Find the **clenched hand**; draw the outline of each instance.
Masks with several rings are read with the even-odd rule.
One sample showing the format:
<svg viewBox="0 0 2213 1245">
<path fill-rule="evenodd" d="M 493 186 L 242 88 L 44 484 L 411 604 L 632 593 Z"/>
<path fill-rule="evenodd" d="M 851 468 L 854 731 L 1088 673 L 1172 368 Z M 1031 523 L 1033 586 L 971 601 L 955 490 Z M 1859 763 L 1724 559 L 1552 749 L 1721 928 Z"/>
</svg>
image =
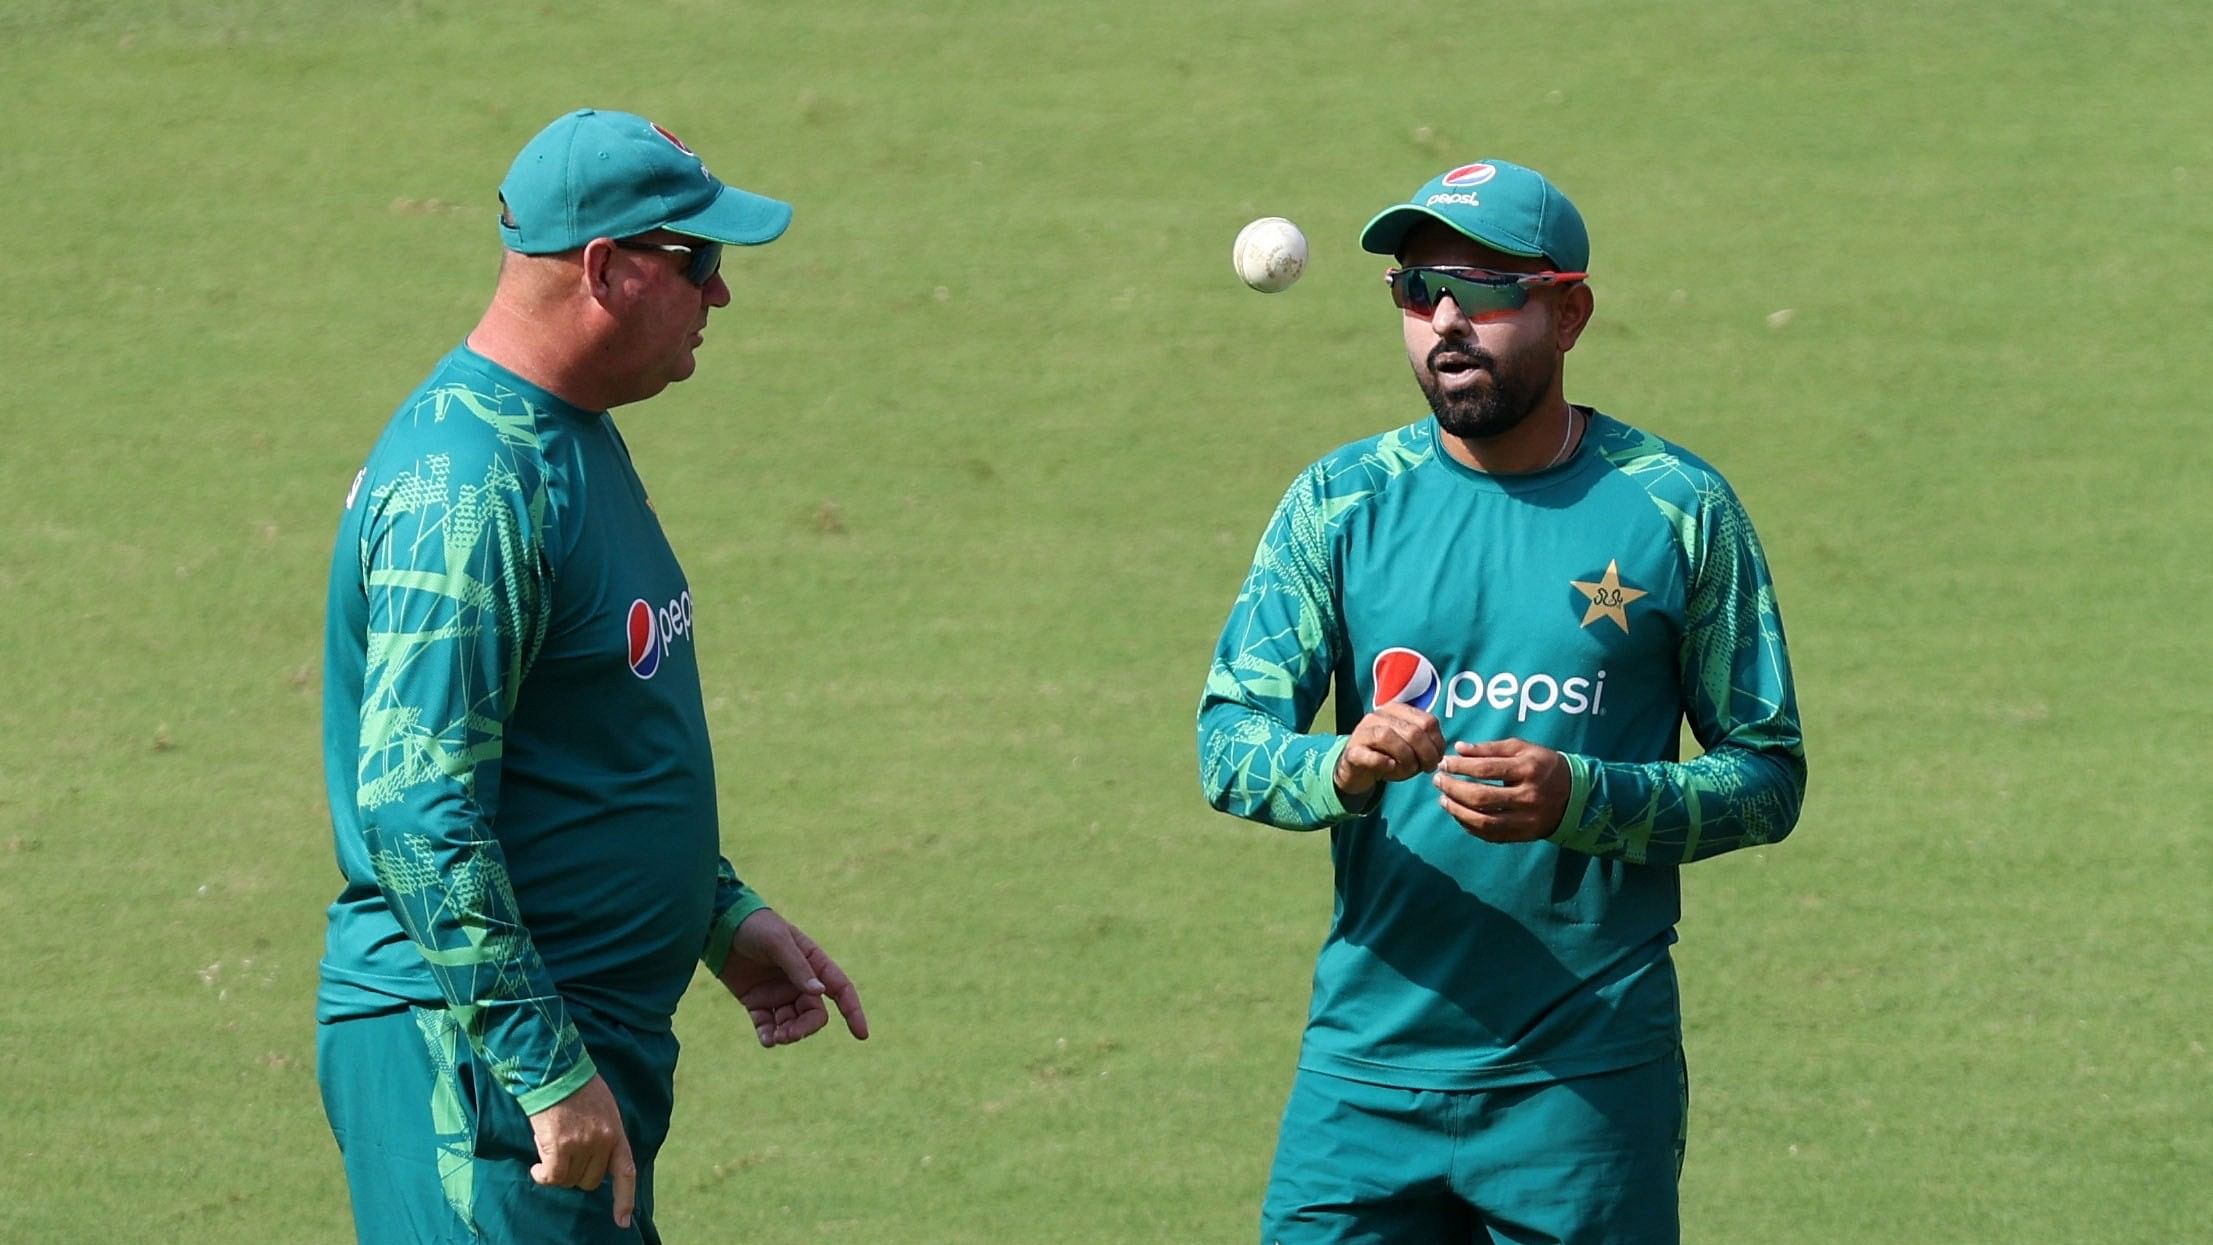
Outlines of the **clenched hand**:
<svg viewBox="0 0 2213 1245">
<path fill-rule="evenodd" d="M 614 1220 L 619 1227 L 629 1226 L 635 1202 L 637 1169 L 615 1099 L 603 1078 L 596 1075 L 576 1092 L 529 1118 L 540 1160 L 529 1171 L 537 1184 L 595 1190 L 606 1177 L 613 1178 Z"/>
<path fill-rule="evenodd" d="M 1367 715 L 1357 724 L 1336 764 L 1333 781 L 1343 796 L 1361 796 L 1380 783 L 1406 779 L 1436 769 L 1445 748 L 1438 721 L 1433 715 L 1404 704 L 1393 702 Z"/>
</svg>

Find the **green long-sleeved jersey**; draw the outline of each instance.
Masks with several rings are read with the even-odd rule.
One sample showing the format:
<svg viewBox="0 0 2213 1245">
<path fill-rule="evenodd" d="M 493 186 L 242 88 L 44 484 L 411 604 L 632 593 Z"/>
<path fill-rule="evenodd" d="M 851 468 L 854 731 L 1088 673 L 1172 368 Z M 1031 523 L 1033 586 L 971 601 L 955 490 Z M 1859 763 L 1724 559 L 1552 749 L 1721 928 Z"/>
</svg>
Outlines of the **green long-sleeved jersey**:
<svg viewBox="0 0 2213 1245">
<path fill-rule="evenodd" d="M 713 768 L 694 648 L 692 594 L 609 415 L 573 407 L 462 346 L 449 354 L 398 408 L 349 491 L 332 558 L 325 644 L 324 765 L 343 889 L 329 910 L 317 1016 L 328 1021 L 417 1005 L 449 1008 L 479 1056 L 528 1112 L 565 1098 L 595 1073 L 577 1026 L 580 1010 L 597 1022 L 664 1032 L 698 961 L 718 970 L 737 924 L 763 904 L 721 859 Z"/>
<path fill-rule="evenodd" d="M 1581 446 L 1566 462 L 1535 474 L 1494 476 L 1468 469 L 1440 448 L 1433 418 L 1339 448 L 1295 479 L 1266 530 L 1218 645 L 1197 718 L 1201 786 L 1217 809 L 1291 830 L 1332 827 L 1336 909 L 1318 958 L 1301 1067 L 1366 1081 L 1430 1089 L 1495 1088 L 1627 1067 L 1667 1052 L 1681 1037 L 1671 946 L 1679 913 L 1678 865 L 1788 835 L 1801 805 L 1807 771 L 1782 626 L 1762 549 L 1736 496 L 1713 467 L 1669 443 L 1593 411 Z M 1521 738 L 1565 753 L 1573 784 L 1561 825 L 1547 842 L 1491 845 L 1468 834 L 1443 810 L 1428 779 L 1388 784 L 1348 811 L 1332 780 L 1348 734 L 1381 697 L 1428 708 L 1450 743 Z M 1687 720 L 1703 755 L 1678 762 L 1680 725 Z M 1308 730 L 1334 692 L 1335 731 Z"/>
</svg>

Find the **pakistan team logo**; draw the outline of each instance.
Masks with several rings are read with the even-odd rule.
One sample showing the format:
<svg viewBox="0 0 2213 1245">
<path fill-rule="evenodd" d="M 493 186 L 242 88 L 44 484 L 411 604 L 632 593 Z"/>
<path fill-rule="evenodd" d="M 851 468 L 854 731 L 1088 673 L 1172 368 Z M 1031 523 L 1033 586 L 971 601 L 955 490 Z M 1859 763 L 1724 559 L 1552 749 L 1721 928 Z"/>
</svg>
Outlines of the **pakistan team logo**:
<svg viewBox="0 0 2213 1245">
<path fill-rule="evenodd" d="M 1617 561 L 1610 560 L 1602 577 L 1597 582 L 1571 581 L 1571 586 L 1590 601 L 1580 625 L 1586 628 L 1601 617 L 1614 622 L 1625 635 L 1630 630 L 1626 606 L 1646 595 L 1646 591 L 1623 584 L 1619 577 Z"/>
</svg>

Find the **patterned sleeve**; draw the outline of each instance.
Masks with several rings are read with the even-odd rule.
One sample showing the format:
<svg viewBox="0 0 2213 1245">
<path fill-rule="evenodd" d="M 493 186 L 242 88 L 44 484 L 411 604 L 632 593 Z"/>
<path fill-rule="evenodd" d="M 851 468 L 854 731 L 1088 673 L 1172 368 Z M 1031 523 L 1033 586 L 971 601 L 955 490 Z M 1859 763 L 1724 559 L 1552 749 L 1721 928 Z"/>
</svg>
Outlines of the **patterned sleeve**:
<svg viewBox="0 0 2213 1245">
<path fill-rule="evenodd" d="M 462 1032 L 525 1112 L 536 1112 L 568 1096 L 595 1075 L 594 1067 L 519 915 L 502 849 L 489 827 L 489 805 L 495 808 L 504 723 L 546 631 L 550 602 L 547 486 L 529 416 L 515 416 L 465 388 L 429 391 L 413 414 L 418 427 L 445 423 L 431 451 L 372 492 L 360 547 L 369 616 L 360 730 L 357 804 L 380 888 L 403 930 L 420 951 Z"/>
<path fill-rule="evenodd" d="M 716 915 L 700 958 L 708 970 L 720 976 L 738 926 L 755 912 L 767 907 L 767 902 L 738 878 L 728 858 L 719 858 L 714 911 Z"/>
<path fill-rule="evenodd" d="M 1218 810 L 1287 829 L 1311 830 L 1351 817 L 1336 789 L 1332 775 L 1347 740 L 1340 735 L 1303 733 L 1327 696 L 1333 671 L 1337 610 L 1327 532 L 1331 505 L 1319 464 L 1295 480 L 1272 517 L 1219 640 L 1200 705 L 1197 726 L 1200 779 L 1208 801 Z"/>
<path fill-rule="evenodd" d="M 1691 762 L 1617 763 L 1571 754 L 1572 791 L 1555 843 L 1586 853 L 1638 863 L 1681 865 L 1740 848 L 1778 841 L 1794 828 L 1804 795 L 1807 769 L 1785 639 L 1764 554 L 1741 503 L 1717 476 L 1701 484 L 1696 514 L 1677 527 L 1686 543 L 1690 578 L 1679 660 L 1687 721 L 1705 753 Z"/>
</svg>

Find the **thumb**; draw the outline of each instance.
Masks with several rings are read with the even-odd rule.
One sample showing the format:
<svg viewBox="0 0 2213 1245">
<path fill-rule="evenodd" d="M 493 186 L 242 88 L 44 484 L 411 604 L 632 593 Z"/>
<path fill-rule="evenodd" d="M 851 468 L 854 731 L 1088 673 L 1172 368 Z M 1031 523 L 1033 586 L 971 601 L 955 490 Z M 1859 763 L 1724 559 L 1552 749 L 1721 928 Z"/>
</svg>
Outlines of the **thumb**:
<svg viewBox="0 0 2213 1245">
<path fill-rule="evenodd" d="M 820 981 L 789 925 L 777 932 L 770 944 L 769 951 L 777 967 L 789 980 L 810 994 L 819 995 L 825 991 L 825 985 Z"/>
</svg>

